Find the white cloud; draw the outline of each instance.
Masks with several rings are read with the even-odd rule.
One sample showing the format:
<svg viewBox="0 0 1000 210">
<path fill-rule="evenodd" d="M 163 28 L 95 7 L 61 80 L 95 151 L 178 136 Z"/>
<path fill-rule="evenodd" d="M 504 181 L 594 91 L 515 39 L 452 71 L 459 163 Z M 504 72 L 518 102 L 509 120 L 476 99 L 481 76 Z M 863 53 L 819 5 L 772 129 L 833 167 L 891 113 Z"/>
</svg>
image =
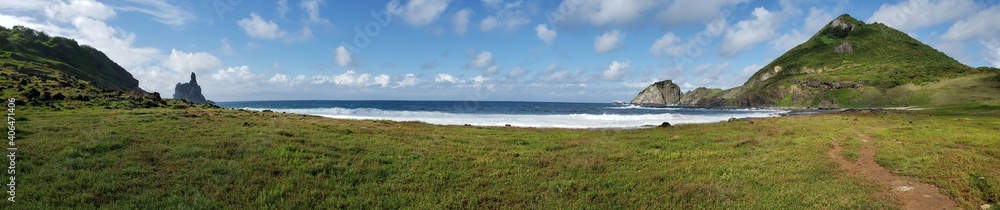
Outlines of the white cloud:
<svg viewBox="0 0 1000 210">
<path fill-rule="evenodd" d="M 288 11 L 288 0 L 279 0 L 277 4 L 277 10 L 278 16 L 284 18 Z"/>
<path fill-rule="evenodd" d="M 420 81 L 414 74 L 410 73 L 403 76 L 403 78 L 399 81 L 398 81 L 396 86 L 393 86 L 393 88 L 397 88 L 414 86 L 418 85 Z"/>
<path fill-rule="evenodd" d="M 481 84 L 490 80 L 490 78 L 489 77 L 485 77 L 480 75 L 481 76 L 477 76 L 472 79 L 476 84 Z"/>
<path fill-rule="evenodd" d="M 520 0 L 508 2 L 506 2 L 499 0 L 484 0 L 482 2 L 485 7 L 494 11 L 494 15 L 491 15 L 485 18 L 480 21 L 480 30 L 486 32 L 501 28 L 507 31 L 513 31 L 522 26 L 528 24 L 531 20 L 526 15 L 526 8 L 529 6 Z"/>
<path fill-rule="evenodd" d="M 624 75 L 628 72 L 630 63 L 629 59 L 624 61 L 625 62 L 614 61 L 606 68 L 602 72 L 602 79 L 609 81 L 621 81 Z"/>
<path fill-rule="evenodd" d="M 389 83 L 390 78 L 388 75 L 384 74 L 380 74 L 380 75 L 374 78 L 372 84 L 375 85 L 379 85 L 382 87 L 387 87 Z"/>
<path fill-rule="evenodd" d="M 399 0 L 394 0 L 386 4 L 386 8 L 389 13 L 393 15 L 400 16 L 404 19 L 404 21 L 413 26 L 422 26 L 427 25 L 436 20 L 447 7 L 450 0 L 410 0 L 404 5 L 400 5 Z"/>
<path fill-rule="evenodd" d="M 597 53 L 605 53 L 614 51 L 618 50 L 622 48 L 622 41 L 624 38 L 625 34 L 617 30 L 612 30 L 606 32 L 600 36 L 595 37 L 594 48 Z"/>
<path fill-rule="evenodd" d="M 772 41 L 772 45 L 773 49 L 780 52 L 784 52 L 804 42 L 810 38 L 812 34 L 816 33 L 830 21 L 834 19 L 834 15 L 829 12 L 816 8 L 811 8 L 808 16 L 805 20 L 805 22 L 801 31 L 797 29 L 793 29 Z"/>
<path fill-rule="evenodd" d="M 689 23 L 696 23 L 703 22 L 717 18 L 723 13 L 724 9 L 734 7 L 742 3 L 750 2 L 747 0 L 699 0 L 695 1 L 687 0 L 677 0 L 671 2 L 667 7 L 656 14 L 655 19 L 662 24 L 667 25 L 671 25 Z"/>
<path fill-rule="evenodd" d="M 166 1 L 154 0 L 126 0 L 132 5 L 117 6 L 115 9 L 126 11 L 133 11 L 142 13 L 153 16 L 158 22 L 172 26 L 180 26 L 185 24 L 188 22 L 197 18 L 196 14 L 186 9 L 179 6 L 170 4 Z"/>
<path fill-rule="evenodd" d="M 259 77 L 258 75 L 251 72 L 248 66 L 242 66 L 238 67 L 229 67 L 225 69 L 221 69 L 212 74 L 211 77 L 216 80 L 223 81 L 234 81 L 238 83 L 244 81 L 258 79 Z M 211 83 L 202 82 L 199 84 L 207 85 L 211 85 Z"/>
<path fill-rule="evenodd" d="M 510 78 L 517 78 L 527 74 L 528 70 L 524 68 L 520 67 L 515 67 L 508 73 L 507 77 Z"/>
<path fill-rule="evenodd" d="M 436 78 L 435 79 L 435 83 L 441 83 L 445 82 L 452 83 L 456 83 L 457 81 L 457 79 L 453 76 L 449 74 L 438 74 Z"/>
<path fill-rule="evenodd" d="M 941 38 L 947 41 L 958 41 L 967 40 L 971 38 L 981 38 L 996 37 L 1000 36 L 1000 10 L 1000 6 L 995 6 L 981 11 L 965 19 L 955 22 Z"/>
<path fill-rule="evenodd" d="M 127 68 L 134 67 L 148 63 L 160 55 L 158 50 L 154 48 L 136 47 L 131 46 L 135 39 L 134 33 L 127 32 L 118 28 L 108 26 L 105 22 L 88 18 L 83 17 L 76 18 L 71 22 L 76 31 L 66 31 L 70 34 L 60 34 L 78 40 L 80 43 L 90 45 L 105 53 L 117 63 Z"/>
<path fill-rule="evenodd" d="M 256 13 L 251 13 L 251 17 L 243 19 L 237 22 L 243 30 L 248 34 L 246 35 L 256 38 L 267 39 L 274 40 L 286 36 L 287 32 L 280 30 L 277 24 L 271 21 L 267 21 L 263 19 Z"/>
<path fill-rule="evenodd" d="M 466 32 L 471 14 L 473 12 L 469 9 L 467 8 L 459 10 L 453 17 L 452 22 L 452 23 L 455 33 L 459 34 L 463 34 Z"/>
<path fill-rule="evenodd" d="M 322 0 L 303 0 L 300 5 L 306 12 L 310 22 L 314 23 L 325 24 L 330 24 L 330 21 L 321 17 L 319 13 L 319 7 L 325 5 L 325 2 Z M 282 17 L 285 14 L 281 14 Z"/>
<path fill-rule="evenodd" d="M 554 24 L 571 24 L 587 23 L 598 26 L 622 25 L 631 24 L 641 19 L 644 13 L 656 7 L 664 2 L 654 0 L 564 0 L 552 11 L 550 11 L 548 15 Z"/>
<path fill-rule="evenodd" d="M 659 56 L 664 54 L 670 56 L 679 56 L 683 55 L 686 51 L 686 45 L 681 45 L 681 39 L 675 35 L 671 32 L 667 32 L 669 33 L 664 34 L 660 39 L 656 40 L 650 48 L 650 53 L 654 55 Z"/>
<path fill-rule="evenodd" d="M 242 19 L 236 23 L 245 31 L 247 35 L 251 37 L 272 40 L 276 40 L 281 39 L 287 42 L 303 41 L 312 37 L 311 30 L 305 26 L 299 33 L 291 34 L 279 28 L 279 26 L 274 22 L 265 20 L 255 13 L 251 13 L 251 17 Z"/>
<path fill-rule="evenodd" d="M 557 36 L 557 32 L 553 29 L 549 29 L 546 24 L 540 24 L 535 27 L 537 37 L 541 40 L 548 44 L 552 44 L 552 43 Z"/>
<path fill-rule="evenodd" d="M 200 73 L 221 67 L 221 61 L 216 57 L 208 53 L 202 52 L 190 53 L 186 53 L 180 50 L 172 49 L 170 54 L 163 64 L 170 69 L 174 71 L 182 74 L 191 72 Z"/>
<path fill-rule="evenodd" d="M 220 50 L 226 55 L 230 55 L 235 54 L 235 51 L 230 44 L 228 38 L 224 38 L 220 40 L 221 45 Z"/>
<path fill-rule="evenodd" d="M 491 31 L 493 30 L 500 25 L 499 19 L 498 18 L 493 16 L 491 16 L 484 18 L 480 23 L 480 30 L 483 31 Z"/>
<path fill-rule="evenodd" d="M 353 60 L 352 56 L 353 56 L 344 46 L 340 46 L 335 49 L 335 61 L 337 65 L 342 66 L 349 66 L 353 64 Z"/>
<path fill-rule="evenodd" d="M 583 83 L 588 81 L 581 79 L 581 72 L 571 72 L 559 66 L 554 64 L 550 64 L 542 71 L 534 75 L 534 78 L 530 82 L 530 84 L 565 84 L 578 84 Z"/>
<path fill-rule="evenodd" d="M 978 5 L 971 0 L 911 0 L 892 5 L 885 4 L 879 7 L 866 22 L 880 22 L 902 31 L 910 31 L 951 21 L 962 17 L 974 11 Z"/>
<path fill-rule="evenodd" d="M 993 39 L 983 44 L 985 45 L 984 46 L 987 51 L 985 58 L 993 67 L 1000 68 L 1000 39 Z"/>
<path fill-rule="evenodd" d="M 68 3 L 60 1 L 47 6 L 44 9 L 44 13 L 48 18 L 63 22 L 68 22 L 78 17 L 85 17 L 103 21 L 115 16 L 115 11 L 111 8 L 102 3 L 91 0 L 75 0 Z"/>
<path fill-rule="evenodd" d="M 777 25 L 777 16 L 763 7 L 758 7 L 753 10 L 752 14 L 755 18 L 737 22 L 734 26 L 726 30 L 723 41 L 720 46 L 720 54 L 728 56 L 734 56 L 739 53 L 749 49 L 758 43 L 766 40 L 774 36 Z"/>
<path fill-rule="evenodd" d="M 491 67 L 495 67 L 495 62 L 491 52 L 487 51 L 483 51 L 471 58 L 471 60 L 467 63 L 465 67 L 470 69 L 485 70 Z M 471 56 L 471 51 L 470 54 Z"/>
</svg>

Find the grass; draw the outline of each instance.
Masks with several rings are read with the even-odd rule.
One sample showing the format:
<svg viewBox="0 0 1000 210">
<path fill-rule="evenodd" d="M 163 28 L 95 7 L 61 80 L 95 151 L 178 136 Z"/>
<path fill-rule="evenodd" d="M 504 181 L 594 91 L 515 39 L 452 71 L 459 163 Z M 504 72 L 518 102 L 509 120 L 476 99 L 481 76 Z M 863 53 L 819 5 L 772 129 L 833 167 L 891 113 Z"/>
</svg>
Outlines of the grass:
<svg viewBox="0 0 1000 210">
<path fill-rule="evenodd" d="M 669 128 L 629 130 L 582 130 L 428 125 L 414 122 L 343 120 L 288 114 L 200 108 L 162 108 L 123 110 L 91 109 L 41 111 L 24 106 L 18 115 L 29 119 L 19 122 L 19 164 L 18 207 L 46 209 L 61 208 L 179 208 L 202 209 L 229 208 L 531 208 L 774 209 L 817 208 L 842 209 L 895 209 L 900 204 L 877 183 L 845 175 L 826 154 L 836 140 L 851 148 L 858 133 L 871 136 L 878 147 L 877 162 L 913 179 L 936 184 L 966 208 L 997 201 L 1000 188 L 1000 119 L 998 110 L 901 112 L 876 114 L 858 113 L 786 117 L 739 122 L 673 126 Z"/>
</svg>

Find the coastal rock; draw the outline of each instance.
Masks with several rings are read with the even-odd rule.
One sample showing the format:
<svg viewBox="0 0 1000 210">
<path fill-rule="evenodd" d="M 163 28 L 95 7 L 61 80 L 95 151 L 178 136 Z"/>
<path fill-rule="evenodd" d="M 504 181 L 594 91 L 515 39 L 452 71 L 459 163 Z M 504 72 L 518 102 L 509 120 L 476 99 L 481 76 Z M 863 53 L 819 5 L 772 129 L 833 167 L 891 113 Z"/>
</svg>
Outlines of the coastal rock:
<svg viewBox="0 0 1000 210">
<path fill-rule="evenodd" d="M 681 100 L 682 94 L 680 88 L 670 80 L 666 80 L 657 82 L 649 86 L 638 94 L 630 103 L 635 105 L 658 106 L 677 104 Z"/>
<path fill-rule="evenodd" d="M 191 80 L 187 83 L 178 83 L 175 87 L 175 91 L 173 97 L 175 99 L 182 99 L 192 103 L 209 104 L 214 104 L 214 102 L 207 100 L 202 94 L 202 89 L 198 84 L 196 80 L 196 75 L 192 72 L 191 76 Z"/>
</svg>

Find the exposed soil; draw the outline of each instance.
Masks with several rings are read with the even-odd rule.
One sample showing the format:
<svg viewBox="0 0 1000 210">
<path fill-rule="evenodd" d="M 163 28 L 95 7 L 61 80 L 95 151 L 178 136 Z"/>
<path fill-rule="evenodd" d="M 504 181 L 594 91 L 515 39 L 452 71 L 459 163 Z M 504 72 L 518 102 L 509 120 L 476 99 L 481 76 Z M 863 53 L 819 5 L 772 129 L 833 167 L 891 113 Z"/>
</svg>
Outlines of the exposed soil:
<svg viewBox="0 0 1000 210">
<path fill-rule="evenodd" d="M 864 142 L 859 158 L 856 162 L 846 161 L 840 154 L 843 149 L 838 142 L 834 142 L 834 147 L 827 153 L 831 158 L 840 165 L 840 168 L 846 170 L 850 176 L 859 177 L 877 182 L 883 186 L 901 201 L 903 209 L 961 209 L 951 198 L 939 193 L 939 189 L 933 185 L 908 180 L 890 172 L 876 163 L 874 158 L 875 148 L 872 138 L 864 135 L 858 135 Z"/>
</svg>

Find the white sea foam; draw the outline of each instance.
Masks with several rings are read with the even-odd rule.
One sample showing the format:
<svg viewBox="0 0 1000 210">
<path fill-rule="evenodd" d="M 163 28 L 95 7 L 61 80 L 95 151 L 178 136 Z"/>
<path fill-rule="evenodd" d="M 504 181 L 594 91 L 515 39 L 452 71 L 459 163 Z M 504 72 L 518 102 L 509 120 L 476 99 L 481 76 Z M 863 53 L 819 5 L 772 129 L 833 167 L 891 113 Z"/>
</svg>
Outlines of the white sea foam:
<svg viewBox="0 0 1000 210">
<path fill-rule="evenodd" d="M 477 114 L 455 113 L 424 111 L 407 111 L 385 110 L 370 108 L 358 108 L 354 109 L 340 108 L 315 108 L 311 109 L 269 109 L 276 112 L 283 112 L 313 115 L 342 119 L 388 120 L 397 121 L 418 121 L 432 124 L 449 125 L 459 125 L 468 124 L 476 126 L 503 126 L 507 124 L 520 127 L 565 128 L 636 128 L 646 126 L 659 125 L 663 122 L 675 124 L 707 123 L 725 121 L 733 117 L 737 118 L 756 117 L 772 117 L 788 111 L 772 110 L 734 110 L 730 113 L 724 114 L 693 115 L 672 113 L 632 115 L 616 114 L 577 114 L 547 115 L 539 114 L 535 115 L 495 114 Z M 265 110 L 260 108 L 244 108 L 250 110 Z"/>
</svg>

